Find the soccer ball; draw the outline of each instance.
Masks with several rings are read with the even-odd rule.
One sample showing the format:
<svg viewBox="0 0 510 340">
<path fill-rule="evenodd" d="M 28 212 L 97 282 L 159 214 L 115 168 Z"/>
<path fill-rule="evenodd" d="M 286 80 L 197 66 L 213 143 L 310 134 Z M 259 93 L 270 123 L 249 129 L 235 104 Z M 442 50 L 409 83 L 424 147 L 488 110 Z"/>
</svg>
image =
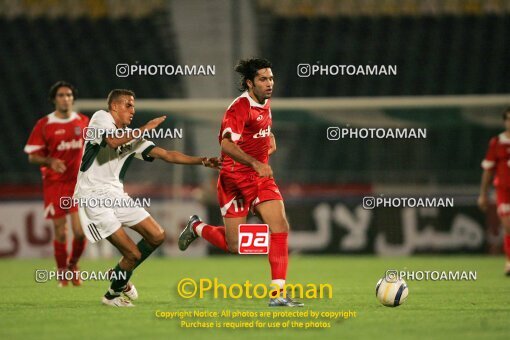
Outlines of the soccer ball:
<svg viewBox="0 0 510 340">
<path fill-rule="evenodd" d="M 385 306 L 392 307 L 396 307 L 404 303 L 408 295 L 409 291 L 406 282 L 402 278 L 394 277 L 389 278 L 385 276 L 378 281 L 375 290 L 378 301 Z"/>
</svg>

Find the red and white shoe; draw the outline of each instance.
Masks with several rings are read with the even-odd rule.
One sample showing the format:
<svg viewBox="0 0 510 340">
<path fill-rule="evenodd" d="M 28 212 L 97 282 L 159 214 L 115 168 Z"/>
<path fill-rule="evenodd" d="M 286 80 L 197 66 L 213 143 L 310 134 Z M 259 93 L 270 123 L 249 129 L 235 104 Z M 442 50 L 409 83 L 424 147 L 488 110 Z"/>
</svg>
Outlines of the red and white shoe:
<svg viewBox="0 0 510 340">
<path fill-rule="evenodd" d="M 138 299 L 138 293 L 134 285 L 129 281 L 126 287 L 123 291 L 124 296 L 125 296 L 132 301 Z"/>
</svg>

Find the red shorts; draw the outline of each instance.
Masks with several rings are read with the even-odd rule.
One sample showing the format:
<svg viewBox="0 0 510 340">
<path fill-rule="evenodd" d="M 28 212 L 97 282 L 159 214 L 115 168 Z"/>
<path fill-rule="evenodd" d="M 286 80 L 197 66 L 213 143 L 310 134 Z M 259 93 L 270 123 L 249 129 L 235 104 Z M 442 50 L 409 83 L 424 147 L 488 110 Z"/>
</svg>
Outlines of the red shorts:
<svg viewBox="0 0 510 340">
<path fill-rule="evenodd" d="M 52 182 L 47 181 L 43 181 L 44 210 L 45 217 L 49 219 L 53 219 L 60 218 L 71 212 L 76 212 L 79 208 L 76 206 L 66 207 L 70 201 L 68 200 L 62 204 L 63 206 L 61 208 L 61 197 L 67 197 L 71 198 L 73 197 L 76 181 Z"/>
<path fill-rule="evenodd" d="M 497 199 L 496 197 L 497 205 L 497 212 L 499 217 L 503 217 L 510 216 L 510 189 L 504 188 L 496 188 L 496 193 Z"/>
<path fill-rule="evenodd" d="M 264 178 L 260 177 L 255 173 L 228 173 L 220 172 L 217 185 L 218 203 L 219 201 L 222 216 L 227 218 L 238 217 L 243 217 L 247 216 L 249 211 L 262 202 L 273 200 L 283 200 L 279 190 L 273 178 Z"/>
</svg>

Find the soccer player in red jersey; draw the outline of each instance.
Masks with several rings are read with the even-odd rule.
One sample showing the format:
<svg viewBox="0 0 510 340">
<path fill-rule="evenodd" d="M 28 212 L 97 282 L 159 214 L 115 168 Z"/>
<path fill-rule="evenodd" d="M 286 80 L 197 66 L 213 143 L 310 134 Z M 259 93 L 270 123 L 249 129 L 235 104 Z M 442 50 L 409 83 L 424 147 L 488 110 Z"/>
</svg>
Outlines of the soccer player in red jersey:
<svg viewBox="0 0 510 340">
<path fill-rule="evenodd" d="M 497 211 L 504 228 L 504 248 L 506 255 L 505 274 L 510 277 L 510 108 L 507 108 L 503 115 L 505 131 L 494 137 L 490 140 L 488 149 L 485 158 L 481 164 L 483 171 L 481 182 L 480 195 L 478 199 L 478 205 L 484 211 L 486 211 L 489 203 L 488 192 L 491 180 L 494 176 L 493 186 L 495 187 L 497 199 Z"/>
<path fill-rule="evenodd" d="M 272 283 L 284 289 L 288 264 L 288 239 L 289 225 L 287 221 L 282 197 L 273 177 L 273 171 L 268 163 L 269 157 L 276 149 L 275 137 L 271 131 L 272 120 L 270 102 L 274 83 L 271 63 L 264 59 L 255 59 L 240 60 L 235 69 L 241 76 L 241 90 L 245 91 L 227 108 L 222 122 L 219 137 L 223 162 L 218 181 L 218 198 L 225 226 L 214 226 L 203 223 L 197 215 L 192 216 L 179 238 L 179 249 L 184 250 L 199 236 L 203 238 L 215 246 L 232 253 L 238 253 L 238 225 L 246 222 L 250 210 L 257 214 L 270 228 L 270 245 L 268 257 L 271 269 Z M 270 298 L 269 306 L 303 306 L 302 303 L 281 295 Z"/>
<path fill-rule="evenodd" d="M 59 81 L 50 88 L 49 99 L 54 105 L 55 111 L 39 119 L 32 131 L 24 150 L 28 155 L 30 163 L 39 165 L 42 173 L 45 217 L 53 220 L 55 234 L 53 243 L 58 272 L 64 273 L 69 270 L 74 273 L 72 280 L 73 285 L 81 285 L 78 273 L 78 261 L 85 248 L 86 240 L 83 233 L 77 211 L 77 207 L 63 208 L 60 203 L 61 197 L 72 197 L 74 190 L 83 150 L 83 129 L 88 126 L 89 120 L 87 116 L 73 111 L 73 107 L 76 91 L 73 85 L 67 82 Z M 69 214 L 73 233 L 72 250 L 68 258 L 66 239 L 67 229 L 66 214 Z M 68 282 L 64 280 L 59 280 L 59 286 L 67 286 Z"/>
</svg>

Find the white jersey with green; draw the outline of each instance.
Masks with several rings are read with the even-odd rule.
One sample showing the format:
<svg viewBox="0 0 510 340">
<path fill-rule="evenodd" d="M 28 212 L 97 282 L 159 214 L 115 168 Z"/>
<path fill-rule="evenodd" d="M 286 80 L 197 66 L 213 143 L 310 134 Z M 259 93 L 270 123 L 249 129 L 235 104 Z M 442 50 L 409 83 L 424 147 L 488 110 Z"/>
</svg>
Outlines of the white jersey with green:
<svg viewBox="0 0 510 340">
<path fill-rule="evenodd" d="M 144 208 L 135 204 L 133 200 L 124 192 L 123 181 L 126 172 L 133 158 L 137 158 L 149 161 L 155 160 L 147 154 L 156 146 L 152 142 L 141 139 L 136 139 L 116 148 L 111 148 L 105 141 L 105 131 L 119 131 L 110 112 L 99 110 L 92 116 L 86 134 L 85 148 L 81 162 L 74 194 L 75 202 L 79 201 L 78 211 L 82 228 L 88 240 L 93 243 L 108 237 L 123 226 L 132 227 L 150 216 Z M 124 204 L 114 206 L 110 205 L 86 204 L 90 201 L 103 202 L 113 198 L 117 199 Z"/>
<path fill-rule="evenodd" d="M 142 159 L 146 161 L 153 161 L 154 159 L 147 154 L 155 147 L 153 142 L 141 139 L 135 139 L 125 144 L 114 149 L 109 146 L 104 139 L 105 131 L 113 131 L 118 130 L 111 114 L 101 109 L 92 115 L 86 134 L 89 135 L 85 144 L 85 148 L 79 170 L 77 182 L 74 195 L 77 197 L 84 197 L 99 191 L 100 192 L 108 191 L 112 189 L 116 191 L 123 191 L 123 180 L 127 170 L 133 158 Z"/>
</svg>

